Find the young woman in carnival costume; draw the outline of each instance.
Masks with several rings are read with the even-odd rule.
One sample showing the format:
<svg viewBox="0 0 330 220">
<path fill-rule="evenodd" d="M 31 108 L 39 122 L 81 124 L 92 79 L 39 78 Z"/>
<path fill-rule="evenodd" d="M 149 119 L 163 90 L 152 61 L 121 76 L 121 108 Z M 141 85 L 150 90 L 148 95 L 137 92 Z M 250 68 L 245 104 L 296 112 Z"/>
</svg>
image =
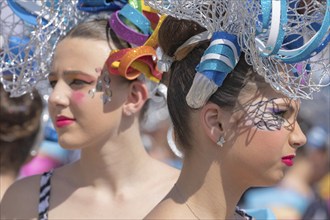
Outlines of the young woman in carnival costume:
<svg viewBox="0 0 330 220">
<path fill-rule="evenodd" d="M 78 161 L 45 174 L 26 178 L 16 182 L 7 192 L 1 204 L 1 218 L 9 219 L 142 219 L 170 190 L 177 178 L 178 171 L 150 157 L 145 150 L 140 137 L 140 122 L 146 112 L 148 99 L 157 98 L 155 92 L 161 90 L 157 85 L 162 75 L 156 70 L 155 51 L 159 17 L 151 11 L 146 11 L 146 17 L 141 13 L 149 9 L 137 0 L 128 5 L 122 1 L 115 1 L 106 5 L 102 0 L 100 5 L 88 5 L 96 1 L 82 1 L 77 4 L 80 9 L 93 12 L 103 7 L 114 7 L 114 12 L 109 14 L 105 19 L 88 19 L 72 28 L 56 46 L 48 78 L 53 89 L 49 97 L 49 112 L 58 134 L 58 141 L 61 146 L 68 149 L 81 149 L 81 157 Z M 147 16 L 157 22 L 150 22 Z"/>
<path fill-rule="evenodd" d="M 159 32 L 160 59 L 159 68 L 170 75 L 167 98 L 169 111 L 173 122 L 174 138 L 183 155 L 183 166 L 179 179 L 166 197 L 145 217 L 148 219 L 275 219 L 274 215 L 266 210 L 240 210 L 237 206 L 239 199 L 250 186 L 268 186 L 278 183 L 283 177 L 287 168 L 293 165 L 297 148 L 305 144 L 306 138 L 302 132 L 297 121 L 297 116 L 300 106 L 299 98 L 311 98 L 311 93 L 329 84 L 329 13 L 330 1 L 249 1 L 215 0 L 197 1 L 160 1 L 146 1 L 148 5 L 169 16 L 164 21 Z"/>
</svg>

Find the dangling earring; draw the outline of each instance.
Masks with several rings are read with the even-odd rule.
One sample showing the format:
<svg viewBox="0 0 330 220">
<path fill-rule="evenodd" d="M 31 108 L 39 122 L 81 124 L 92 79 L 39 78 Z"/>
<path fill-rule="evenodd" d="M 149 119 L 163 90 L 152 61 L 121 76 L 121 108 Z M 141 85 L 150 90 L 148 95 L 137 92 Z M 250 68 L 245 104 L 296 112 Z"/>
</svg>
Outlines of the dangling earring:
<svg viewBox="0 0 330 220">
<path fill-rule="evenodd" d="M 102 97 L 104 105 L 105 104 L 108 104 L 106 103 L 111 102 L 112 92 L 110 86 L 111 80 L 109 76 L 109 73 L 106 71 L 104 71 L 103 74 L 103 79 L 105 88 L 104 89 L 104 93 Z"/>
<path fill-rule="evenodd" d="M 216 144 L 221 147 L 223 147 L 223 146 L 225 142 L 225 140 L 223 136 L 220 136 Z"/>
</svg>

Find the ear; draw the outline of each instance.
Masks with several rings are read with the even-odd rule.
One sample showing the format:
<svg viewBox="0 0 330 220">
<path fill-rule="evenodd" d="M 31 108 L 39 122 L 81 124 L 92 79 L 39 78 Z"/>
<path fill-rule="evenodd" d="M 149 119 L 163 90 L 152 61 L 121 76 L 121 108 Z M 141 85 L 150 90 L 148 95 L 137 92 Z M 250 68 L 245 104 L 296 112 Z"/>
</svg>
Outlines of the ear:
<svg viewBox="0 0 330 220">
<path fill-rule="evenodd" d="M 223 109 L 221 109 L 218 105 L 211 102 L 208 102 L 202 109 L 200 115 L 201 123 L 207 136 L 215 143 L 220 139 L 218 138 L 224 135 L 223 123 L 225 122 L 224 117 L 226 117 L 226 115 Z"/>
<path fill-rule="evenodd" d="M 140 81 L 136 80 L 135 79 L 130 85 L 127 99 L 123 106 L 123 111 L 126 116 L 130 116 L 135 114 L 139 112 L 143 107 L 149 96 L 148 91 L 148 90 L 145 84 Z"/>
</svg>

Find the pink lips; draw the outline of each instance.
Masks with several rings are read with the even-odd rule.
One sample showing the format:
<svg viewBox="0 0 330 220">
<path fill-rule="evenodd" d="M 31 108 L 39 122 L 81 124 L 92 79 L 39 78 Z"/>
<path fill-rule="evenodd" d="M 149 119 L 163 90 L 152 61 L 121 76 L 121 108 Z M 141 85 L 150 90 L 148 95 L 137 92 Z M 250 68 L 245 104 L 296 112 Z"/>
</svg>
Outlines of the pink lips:
<svg viewBox="0 0 330 220">
<path fill-rule="evenodd" d="M 58 128 L 59 126 L 59 128 L 67 126 L 73 123 L 75 120 L 71 118 L 68 118 L 64 116 L 60 116 L 56 118 L 56 123 L 55 123 Z"/>
<path fill-rule="evenodd" d="M 293 164 L 293 158 L 296 156 L 292 155 L 287 156 L 283 157 L 282 156 L 282 161 L 285 165 L 290 166 L 294 165 Z"/>
</svg>

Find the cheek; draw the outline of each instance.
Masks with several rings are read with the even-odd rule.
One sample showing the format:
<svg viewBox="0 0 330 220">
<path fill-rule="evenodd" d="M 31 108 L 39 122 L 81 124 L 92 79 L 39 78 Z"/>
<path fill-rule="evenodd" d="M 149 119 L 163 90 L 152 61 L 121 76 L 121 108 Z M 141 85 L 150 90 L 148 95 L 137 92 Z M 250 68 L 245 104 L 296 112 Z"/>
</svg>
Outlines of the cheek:
<svg viewBox="0 0 330 220">
<path fill-rule="evenodd" d="M 251 129 L 243 135 L 241 136 L 240 141 L 241 146 L 244 146 L 244 150 L 247 154 L 254 155 L 262 155 L 281 154 L 283 149 L 286 144 L 287 139 L 286 138 L 286 133 L 283 129 L 279 130 L 271 131 L 260 130 L 256 128 L 252 128 L 254 129 Z"/>
<path fill-rule="evenodd" d="M 80 91 L 74 91 L 72 94 L 71 99 L 76 105 L 81 104 L 85 101 L 83 100 L 86 100 L 86 96 L 88 95 Z"/>
</svg>

